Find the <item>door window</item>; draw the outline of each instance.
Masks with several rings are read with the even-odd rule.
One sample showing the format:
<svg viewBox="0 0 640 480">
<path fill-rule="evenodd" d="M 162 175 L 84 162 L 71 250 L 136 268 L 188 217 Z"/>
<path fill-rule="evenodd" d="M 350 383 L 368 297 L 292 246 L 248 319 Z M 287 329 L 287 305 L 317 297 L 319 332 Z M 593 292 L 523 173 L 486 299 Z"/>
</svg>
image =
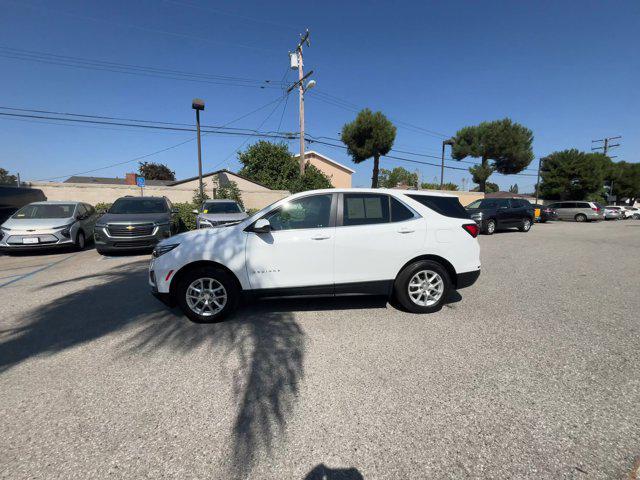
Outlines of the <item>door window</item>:
<svg viewBox="0 0 640 480">
<path fill-rule="evenodd" d="M 510 201 L 507 199 L 497 199 L 496 201 L 498 208 L 509 208 L 510 206 Z"/>
<path fill-rule="evenodd" d="M 387 195 L 375 194 L 344 194 L 343 207 L 343 225 L 345 226 L 387 223 L 390 221 L 389 201 Z"/>
<path fill-rule="evenodd" d="M 289 202 L 264 217 L 270 222 L 272 231 L 299 229 L 321 228 L 328 227 L 330 222 L 330 218 L 332 194 L 326 194 L 300 198 Z"/>
<path fill-rule="evenodd" d="M 414 218 L 415 216 L 414 212 L 394 197 L 390 195 L 391 207 L 391 222 L 400 222 Z"/>
</svg>

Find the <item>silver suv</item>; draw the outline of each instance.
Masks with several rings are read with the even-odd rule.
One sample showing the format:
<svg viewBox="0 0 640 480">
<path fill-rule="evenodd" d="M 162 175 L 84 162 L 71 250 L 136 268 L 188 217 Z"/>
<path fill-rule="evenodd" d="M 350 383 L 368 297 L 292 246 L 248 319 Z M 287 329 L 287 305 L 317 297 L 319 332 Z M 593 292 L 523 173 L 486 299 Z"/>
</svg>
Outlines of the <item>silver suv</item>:
<svg viewBox="0 0 640 480">
<path fill-rule="evenodd" d="M 550 208 L 557 210 L 558 216 L 560 220 L 572 220 L 578 222 L 595 221 L 604 220 L 604 209 L 594 202 L 580 201 L 563 201 L 546 205 Z"/>
<path fill-rule="evenodd" d="M 233 223 L 241 221 L 248 217 L 247 213 L 235 200 L 220 199 L 215 200 L 207 200 L 202 204 L 201 211 L 193 210 L 193 213 L 197 215 L 196 220 L 196 225 L 198 229 L 205 228 L 219 227 L 229 223 Z"/>
</svg>

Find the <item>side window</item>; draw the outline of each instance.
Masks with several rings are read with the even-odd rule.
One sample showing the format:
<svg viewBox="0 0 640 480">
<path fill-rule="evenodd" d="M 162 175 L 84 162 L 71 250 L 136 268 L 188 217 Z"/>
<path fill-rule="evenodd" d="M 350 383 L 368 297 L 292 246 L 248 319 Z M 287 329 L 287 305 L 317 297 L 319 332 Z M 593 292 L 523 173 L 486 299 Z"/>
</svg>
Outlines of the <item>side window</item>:
<svg viewBox="0 0 640 480">
<path fill-rule="evenodd" d="M 509 208 L 510 206 L 510 201 L 507 199 L 498 199 L 496 200 L 498 208 Z"/>
<path fill-rule="evenodd" d="M 407 207 L 394 197 L 392 196 L 390 197 L 391 203 L 391 222 L 399 222 L 411 219 L 415 217 L 414 213 Z"/>
<path fill-rule="evenodd" d="M 343 226 L 375 224 L 390 222 L 389 201 L 387 195 L 375 194 L 344 194 L 343 207 Z"/>
<path fill-rule="evenodd" d="M 272 231 L 318 228 L 328 227 L 330 222 L 330 218 L 332 194 L 327 194 L 323 195 L 315 195 L 294 200 L 271 212 L 264 217 L 270 222 Z"/>
<path fill-rule="evenodd" d="M 584 202 L 581 202 L 577 203 L 577 208 L 591 208 L 589 204 Z"/>
</svg>

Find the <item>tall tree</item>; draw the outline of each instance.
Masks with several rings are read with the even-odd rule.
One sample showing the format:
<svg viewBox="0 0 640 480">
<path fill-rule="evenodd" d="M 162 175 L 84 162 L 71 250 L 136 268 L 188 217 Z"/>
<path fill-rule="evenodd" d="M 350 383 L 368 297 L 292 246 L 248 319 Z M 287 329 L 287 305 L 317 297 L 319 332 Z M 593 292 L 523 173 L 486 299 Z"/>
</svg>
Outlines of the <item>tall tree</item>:
<svg viewBox="0 0 640 480">
<path fill-rule="evenodd" d="M 214 190 L 216 200 L 217 199 L 230 199 L 236 201 L 241 208 L 244 209 L 244 206 L 241 195 L 241 192 L 236 182 L 231 181 L 220 187 Z"/>
<path fill-rule="evenodd" d="M 359 112 L 356 118 L 353 122 L 343 125 L 341 138 L 353 160 L 357 164 L 373 157 L 374 161 L 372 177 L 372 188 L 378 188 L 379 161 L 380 157 L 387 154 L 392 149 L 396 134 L 396 127 L 380 112 L 373 112 L 368 108 Z"/>
<path fill-rule="evenodd" d="M 160 180 L 175 181 L 175 172 L 170 170 L 166 165 L 158 163 L 150 162 L 139 162 L 139 174 L 147 180 Z"/>
<path fill-rule="evenodd" d="M 402 167 L 396 167 L 392 170 L 384 169 L 380 169 L 379 180 L 379 186 L 386 188 L 392 188 L 402 184 L 410 187 L 417 187 L 418 183 L 418 174 L 415 172 L 411 172 Z"/>
<path fill-rule="evenodd" d="M 17 183 L 17 177 L 14 175 L 10 175 L 8 171 L 6 169 L 0 168 L 0 184 L 7 185 L 16 185 Z"/>
<path fill-rule="evenodd" d="M 519 189 L 517 183 L 515 184 L 510 186 L 509 188 L 509 192 L 511 193 L 515 193 L 515 194 L 519 193 Z"/>
<path fill-rule="evenodd" d="M 238 153 L 238 160 L 243 166 L 239 174 L 275 190 L 288 190 L 293 192 L 332 187 L 329 178 L 314 166 L 310 164 L 306 166 L 304 175 L 300 178 L 299 171 L 299 164 L 293 157 L 286 144 L 277 144 L 261 140 L 250 146 L 243 152 Z"/>
<path fill-rule="evenodd" d="M 640 163 L 630 163 L 621 161 L 614 163 L 612 162 L 609 167 L 605 170 L 605 181 L 610 195 L 614 195 L 619 200 L 626 199 L 633 205 L 640 196 Z"/>
<path fill-rule="evenodd" d="M 494 171 L 505 175 L 518 173 L 525 169 L 534 158 L 532 149 L 533 133 L 527 128 L 506 118 L 505 119 L 489 122 L 483 122 L 478 125 L 465 127 L 459 130 L 453 138 L 452 157 L 457 160 L 461 160 L 469 156 L 482 159 L 482 163 L 469 169 L 473 177 L 473 181 L 479 185 L 479 191 L 486 192 L 486 181 Z"/>
<path fill-rule="evenodd" d="M 611 169 L 611 160 L 602 153 L 586 153 L 573 149 L 553 153 L 542 159 L 541 170 L 540 193 L 543 198 L 552 200 L 576 200 L 601 199 L 604 194 L 604 182 L 606 173 Z"/>
<path fill-rule="evenodd" d="M 422 183 L 421 186 L 422 189 L 436 190 L 440 190 L 441 188 L 439 183 Z M 457 184 L 451 182 L 447 182 L 442 185 L 442 190 L 454 191 L 458 191 L 458 189 L 459 189 Z"/>
</svg>

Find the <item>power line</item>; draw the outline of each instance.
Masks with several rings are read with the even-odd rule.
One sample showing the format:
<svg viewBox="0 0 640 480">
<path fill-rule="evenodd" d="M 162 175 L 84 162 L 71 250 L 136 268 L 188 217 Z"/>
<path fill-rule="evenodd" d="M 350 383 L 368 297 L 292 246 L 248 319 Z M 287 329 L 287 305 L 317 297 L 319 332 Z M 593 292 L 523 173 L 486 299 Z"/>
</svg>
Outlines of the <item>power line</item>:
<svg viewBox="0 0 640 480">
<path fill-rule="evenodd" d="M 620 143 L 613 144 L 609 142 L 613 140 L 621 139 L 623 136 L 617 136 L 613 137 L 606 137 L 602 139 L 596 140 L 592 140 L 592 144 L 597 144 L 602 143 L 602 145 L 592 146 L 591 150 L 593 151 L 602 150 L 604 155 L 608 155 L 608 151 L 613 148 L 619 147 Z M 618 156 L 610 156 L 610 158 L 615 158 Z"/>
</svg>

